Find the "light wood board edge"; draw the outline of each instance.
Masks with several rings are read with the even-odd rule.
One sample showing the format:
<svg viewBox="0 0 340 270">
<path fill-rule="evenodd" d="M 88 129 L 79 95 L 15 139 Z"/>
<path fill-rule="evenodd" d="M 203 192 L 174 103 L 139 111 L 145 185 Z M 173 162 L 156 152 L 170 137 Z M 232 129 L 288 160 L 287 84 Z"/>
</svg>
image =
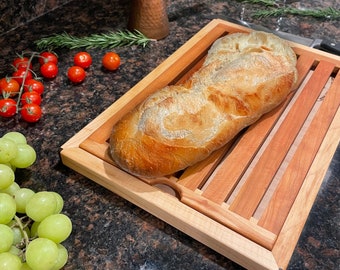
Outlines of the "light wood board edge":
<svg viewBox="0 0 340 270">
<path fill-rule="evenodd" d="M 288 264 L 292 253 L 303 228 L 300 223 L 306 220 L 327 170 L 331 159 L 336 149 L 337 145 L 329 143 L 339 139 L 339 128 L 334 128 L 336 132 L 328 132 L 316 158 L 323 166 L 313 164 L 309 174 L 301 190 L 272 252 L 269 251 L 229 229 L 181 203 L 175 198 L 125 173 L 111 165 L 102 165 L 108 163 L 93 156 L 87 152 L 79 148 L 79 144 L 87 138 L 113 115 L 121 113 L 128 103 L 132 107 L 130 100 L 137 95 L 141 95 L 139 85 L 143 80 L 143 83 L 151 83 L 157 77 L 161 76 L 163 72 L 196 44 L 204 36 L 219 25 L 229 28 L 231 24 L 219 19 L 215 19 L 202 29 L 192 38 L 134 87 L 75 135 L 62 146 L 61 156 L 64 164 L 147 211 L 237 263 L 247 268 L 254 269 L 279 269 L 278 264 L 283 270 Z M 289 42 L 298 55 L 309 54 L 318 61 L 323 60 L 339 65 L 340 57 L 295 43 Z M 109 174 L 99 168 L 94 173 L 93 165 L 106 167 L 110 166 Z M 245 32 L 250 31 L 243 27 L 231 25 L 233 31 Z M 297 220 L 289 216 L 301 216 L 305 217 L 296 224 Z M 148 192 L 136 192 L 135 188 L 140 186 Z M 323 151 L 333 154 L 325 158 Z M 308 183 L 314 181 L 315 185 L 312 189 Z M 339 111 L 333 123 L 339 120 Z M 169 208 L 175 210 L 173 214 L 169 214 Z M 188 218 L 193 218 L 193 223 L 188 223 Z M 124 184 L 120 183 L 120 179 L 124 179 Z M 79 156 L 84 157 L 79 162 Z M 179 216 L 178 212 L 184 214 Z M 78 163 L 73 162 L 78 159 Z M 292 240 L 295 244 L 291 244 Z"/>
<path fill-rule="evenodd" d="M 251 269 L 278 269 L 275 259 L 270 251 L 255 243 L 215 221 L 182 203 L 175 197 L 147 184 L 103 161 L 83 150 L 79 148 L 67 148 L 61 151 L 62 163 L 99 184 L 155 216 L 202 243 L 228 258 L 244 267 Z M 78 160 L 77 164 L 73 160 Z M 82 157 L 79 161 L 80 156 Z"/>
<path fill-rule="evenodd" d="M 275 258 L 282 269 L 286 269 L 287 266 L 303 229 L 315 200 L 335 152 L 340 142 L 340 109 L 338 109 L 337 113 L 332 122 L 316 156 L 313 162 L 302 186 L 298 194 L 281 231 L 279 235 L 272 251 Z"/>
</svg>

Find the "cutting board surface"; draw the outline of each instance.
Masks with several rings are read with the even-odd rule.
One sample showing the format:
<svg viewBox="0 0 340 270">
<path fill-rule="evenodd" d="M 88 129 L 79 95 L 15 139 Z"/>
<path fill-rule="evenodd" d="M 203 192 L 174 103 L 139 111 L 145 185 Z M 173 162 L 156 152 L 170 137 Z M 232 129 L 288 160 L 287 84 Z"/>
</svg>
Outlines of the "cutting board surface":
<svg viewBox="0 0 340 270">
<path fill-rule="evenodd" d="M 340 133 L 340 114 L 339 110 L 340 98 L 340 57 L 335 56 L 294 43 L 290 43 L 298 57 L 297 67 L 299 75 L 297 87 L 289 96 L 286 101 L 273 111 L 265 115 L 257 122 L 240 133 L 235 139 L 203 161 L 175 175 L 154 179 L 139 179 L 117 168 L 108 154 L 108 140 L 112 127 L 118 120 L 152 93 L 165 85 L 181 83 L 199 68 L 211 44 L 221 36 L 236 32 L 249 32 L 249 29 L 220 20 L 213 20 L 146 77 L 83 129 L 62 146 L 61 156 L 64 164 L 114 192 L 245 267 L 255 269 L 273 269 L 286 268 L 333 155 L 339 143 Z"/>
</svg>

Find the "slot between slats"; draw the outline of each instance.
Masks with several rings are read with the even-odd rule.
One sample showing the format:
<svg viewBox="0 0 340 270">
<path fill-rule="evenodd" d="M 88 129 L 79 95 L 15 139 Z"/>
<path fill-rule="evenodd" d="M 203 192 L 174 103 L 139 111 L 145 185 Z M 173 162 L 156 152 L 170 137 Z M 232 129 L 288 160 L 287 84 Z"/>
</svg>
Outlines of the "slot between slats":
<svg viewBox="0 0 340 270">
<path fill-rule="evenodd" d="M 299 96 L 298 100 L 293 105 L 278 129 L 276 133 L 262 154 L 257 163 L 231 204 L 229 209 L 234 212 L 248 219 L 253 215 L 273 178 L 290 148 L 304 122 L 323 88 L 334 69 L 334 65 L 327 62 L 321 61 L 316 68 L 311 77 Z"/>
<path fill-rule="evenodd" d="M 278 235 L 285 221 L 292 206 L 309 169 L 330 125 L 339 107 L 340 101 L 340 74 L 338 73 L 320 106 L 303 137 L 283 175 L 270 201 L 258 223 L 257 224 Z M 276 210 L 280 208 L 280 212 Z"/>
<path fill-rule="evenodd" d="M 278 116 L 282 111 L 290 100 L 291 95 L 282 106 L 269 113 L 261 120 L 250 127 L 247 131 L 245 135 L 241 137 L 241 140 L 248 142 L 245 148 L 240 150 L 234 149 L 222 163 L 223 168 L 214 171 L 221 161 L 223 157 L 233 145 L 229 144 L 213 153 L 210 157 L 203 161 L 186 169 L 182 175 L 179 178 L 178 184 L 182 185 L 191 190 L 200 189 L 203 187 L 203 196 L 217 203 L 222 203 L 236 185 L 238 178 L 242 173 L 244 168 L 249 164 L 253 155 L 251 151 L 262 143 L 262 139 L 268 132 Z M 298 80 L 295 87 L 297 87 L 301 84 L 314 63 L 314 59 L 305 55 L 301 55 L 297 60 Z M 237 160 L 233 158 L 240 154 L 241 152 L 243 156 Z M 215 174 L 210 178 L 211 173 Z M 237 147 L 241 143 L 237 143 Z"/>
<path fill-rule="evenodd" d="M 292 98 L 294 93 L 291 93 L 284 103 L 273 111 L 267 114 L 260 120 L 249 128 L 241 138 L 234 148 L 223 161 L 216 170 L 211 178 L 211 181 L 205 185 L 202 196 L 206 197 L 215 202 L 220 204 L 229 197 L 238 183 L 259 149 L 277 121 L 278 118 L 282 113 Z M 299 76 L 296 87 L 300 86 L 311 68 L 314 62 L 313 58 L 302 56 L 298 57 L 297 68 Z"/>
</svg>

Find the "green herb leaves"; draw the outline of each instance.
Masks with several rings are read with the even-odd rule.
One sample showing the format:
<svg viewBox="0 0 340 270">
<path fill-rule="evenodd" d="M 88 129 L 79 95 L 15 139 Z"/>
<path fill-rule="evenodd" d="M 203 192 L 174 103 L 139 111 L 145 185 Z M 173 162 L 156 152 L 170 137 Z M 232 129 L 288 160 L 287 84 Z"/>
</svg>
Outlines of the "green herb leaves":
<svg viewBox="0 0 340 270">
<path fill-rule="evenodd" d="M 58 48 L 67 48 L 71 49 L 84 48 L 88 49 L 91 48 L 110 48 L 108 49 L 119 47 L 136 45 L 145 47 L 151 40 L 143 34 L 137 30 L 133 31 L 122 31 L 112 32 L 97 34 L 93 34 L 89 36 L 82 37 L 78 37 L 65 33 L 52 35 L 52 36 L 43 38 L 34 42 L 39 50 L 47 49 L 52 50 Z"/>
<path fill-rule="evenodd" d="M 254 16 L 259 18 L 263 17 L 274 16 L 281 16 L 286 14 L 295 15 L 305 16 L 309 16 L 317 18 L 332 19 L 339 19 L 340 17 L 340 11 L 330 7 L 329 8 L 321 9 L 300 9 L 288 7 L 284 7 L 280 8 L 275 8 L 268 10 L 260 10 L 254 13 Z"/>
<path fill-rule="evenodd" d="M 267 7 L 265 10 L 259 10 L 253 13 L 253 16 L 259 18 L 272 16 L 276 16 L 274 17 L 290 14 L 290 15 L 309 16 L 322 19 L 330 19 L 335 20 L 340 19 L 340 10 L 330 7 L 324 8 L 306 9 L 302 9 L 286 5 L 285 6 L 281 5 L 275 0 L 237 0 L 240 2 L 246 3 L 263 5 Z"/>
</svg>

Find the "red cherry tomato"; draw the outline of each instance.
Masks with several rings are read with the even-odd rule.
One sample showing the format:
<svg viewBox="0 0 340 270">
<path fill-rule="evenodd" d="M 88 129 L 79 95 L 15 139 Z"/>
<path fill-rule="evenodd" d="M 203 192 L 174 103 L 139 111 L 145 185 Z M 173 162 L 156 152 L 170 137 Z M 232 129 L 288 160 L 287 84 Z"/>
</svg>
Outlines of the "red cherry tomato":
<svg viewBox="0 0 340 270">
<path fill-rule="evenodd" d="M 21 104 L 23 105 L 27 104 L 31 104 L 33 103 L 39 105 L 41 104 L 42 99 L 40 95 L 36 92 L 35 91 L 32 91 L 28 92 L 24 92 L 21 97 Z"/>
<path fill-rule="evenodd" d="M 12 78 L 14 79 L 21 85 L 23 82 L 25 77 L 25 81 L 31 79 L 32 79 L 33 76 L 31 71 L 26 69 L 19 69 L 14 72 L 13 71 Z M 26 73 L 26 78 L 25 76 Z"/>
<path fill-rule="evenodd" d="M 52 62 L 56 64 L 57 66 L 58 62 L 58 58 L 54 53 L 50 52 L 43 52 L 39 54 L 39 60 L 38 60 L 40 64 L 41 65 L 42 65 L 48 62 Z"/>
<path fill-rule="evenodd" d="M 44 84 L 40 81 L 34 79 L 30 79 L 25 81 L 24 90 L 25 92 L 29 92 L 34 91 L 38 93 L 40 95 L 42 95 L 44 91 Z"/>
<path fill-rule="evenodd" d="M 28 57 L 18 57 L 14 59 L 12 63 L 15 68 L 18 69 L 28 69 L 26 68 L 32 69 L 32 63 L 30 62 Z"/>
<path fill-rule="evenodd" d="M 86 69 L 92 64 L 92 58 L 90 54 L 86 52 L 78 52 L 74 57 L 74 63 L 75 65 L 83 68 Z"/>
<path fill-rule="evenodd" d="M 56 77 L 58 73 L 58 66 L 53 62 L 48 62 L 44 64 L 40 67 L 40 71 L 42 75 L 42 76 L 48 79 L 52 79 Z"/>
<path fill-rule="evenodd" d="M 40 119 L 42 115 L 42 111 L 40 106 L 36 104 L 32 103 L 30 104 L 26 104 L 21 108 L 20 112 L 22 119 L 26 121 L 31 123 L 36 122 Z"/>
<path fill-rule="evenodd" d="M 15 115 L 16 113 L 17 104 L 15 100 L 10 98 L 8 98 L 0 100 L 0 116 L 5 117 L 11 117 Z"/>
<path fill-rule="evenodd" d="M 20 86 L 18 82 L 12 78 L 2 78 L 0 81 L 0 93 L 2 93 L 6 95 L 8 95 L 12 97 L 18 94 L 19 92 Z"/>
<path fill-rule="evenodd" d="M 108 70 L 113 71 L 119 68 L 120 64 L 120 58 L 118 54 L 114 52 L 108 52 L 103 56 L 102 61 L 102 65 Z"/>
<path fill-rule="evenodd" d="M 83 81 L 85 79 L 86 75 L 85 70 L 81 67 L 77 66 L 73 66 L 68 69 L 67 75 L 70 81 L 74 83 L 79 83 Z"/>
</svg>

